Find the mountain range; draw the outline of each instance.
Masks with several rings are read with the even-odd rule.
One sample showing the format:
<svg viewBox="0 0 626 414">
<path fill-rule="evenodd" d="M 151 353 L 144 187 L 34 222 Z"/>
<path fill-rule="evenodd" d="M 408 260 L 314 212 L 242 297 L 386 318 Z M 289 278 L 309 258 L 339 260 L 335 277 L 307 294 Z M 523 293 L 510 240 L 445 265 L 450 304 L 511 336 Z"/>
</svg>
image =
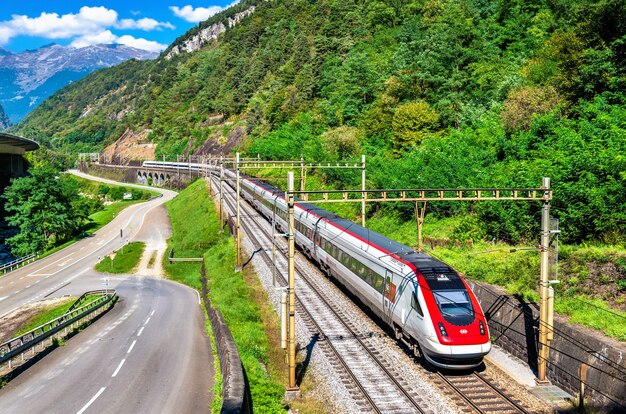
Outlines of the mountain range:
<svg viewBox="0 0 626 414">
<path fill-rule="evenodd" d="M 4 111 L 3 107 L 0 104 L 0 131 L 7 128 L 12 125 L 12 124 Z"/>
<path fill-rule="evenodd" d="M 563 237 L 568 241 L 623 240 L 626 217 L 626 57 L 626 2 L 620 1 L 593 2 L 572 0 L 572 7 L 561 7 L 560 3 L 520 0 L 517 8 L 499 0 L 408 1 L 404 2 L 325 0 L 244 0 L 182 35 L 154 61 L 131 60 L 93 73 L 53 94 L 10 131 L 66 152 L 95 152 L 117 142 L 117 148 L 125 148 L 123 159 L 140 159 L 149 144 L 156 159 L 230 153 L 235 148 L 247 155 L 277 160 L 300 159 L 328 162 L 368 157 L 367 182 L 368 188 L 433 188 L 534 187 L 550 176 Z M 512 211 L 495 204 L 471 207 L 484 234 L 506 241 L 533 240 L 538 213 L 535 205 L 517 205 Z M 345 188 L 352 188 L 354 175 L 327 172 L 324 177 Z M 457 240 L 484 237 L 465 231 L 475 225 L 468 221 L 459 223 Z M 461 211 L 457 205 L 435 205 L 431 211 L 442 216 Z M 394 212 L 412 219 L 413 208 L 393 206 Z"/>
<path fill-rule="evenodd" d="M 114 66 L 130 59 L 146 60 L 155 58 L 159 54 L 118 44 L 102 44 L 89 46 L 81 48 L 67 47 L 56 44 L 49 44 L 34 50 L 28 50 L 16 53 L 0 48 L 0 102 L 10 120 L 14 123 L 19 121 L 42 102 L 46 98 L 70 83 L 78 80 L 97 69 Z"/>
</svg>

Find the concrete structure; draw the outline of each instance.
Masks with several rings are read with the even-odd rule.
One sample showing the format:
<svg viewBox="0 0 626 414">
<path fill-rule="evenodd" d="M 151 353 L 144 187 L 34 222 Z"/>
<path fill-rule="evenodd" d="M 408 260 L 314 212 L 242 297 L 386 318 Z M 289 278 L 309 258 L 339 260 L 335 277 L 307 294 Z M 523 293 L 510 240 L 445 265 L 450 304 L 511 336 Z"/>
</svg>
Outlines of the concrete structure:
<svg viewBox="0 0 626 414">
<path fill-rule="evenodd" d="M 550 352 L 547 363 L 547 380 L 575 396 L 580 390 L 580 383 L 584 382 L 586 396 L 591 407 L 601 408 L 606 412 L 625 412 L 626 404 L 626 346 L 621 342 L 604 336 L 583 327 L 570 324 L 563 320 L 555 319 L 554 324 L 554 338 L 550 345 Z M 502 289 L 472 280 L 468 280 L 470 286 L 478 298 L 487 319 L 493 343 L 525 362 L 533 373 L 538 372 L 537 357 L 539 349 L 538 342 L 539 311 L 537 304 L 529 302 L 520 297 L 509 295 Z M 528 386 L 534 393 L 554 402 L 559 397 L 547 395 L 554 392 L 555 387 L 537 386 Z M 586 365 L 586 375 L 582 376 L 579 368 Z M 559 395 L 568 395 L 560 391 Z"/>
<path fill-rule="evenodd" d="M 153 186 L 180 189 L 184 188 L 196 178 L 203 176 L 203 173 L 196 171 L 190 172 L 184 169 L 180 169 L 170 168 L 166 169 L 160 168 L 147 168 L 140 165 L 138 166 L 127 165 L 123 166 L 81 162 L 78 169 L 82 172 L 114 180 L 130 183 L 135 183 Z"/>
<path fill-rule="evenodd" d="M 11 178 L 19 177 L 25 175 L 28 165 L 22 155 L 27 151 L 32 151 L 39 148 L 39 144 L 32 140 L 5 133 L 0 132 L 0 194 L 10 182 Z"/>
</svg>

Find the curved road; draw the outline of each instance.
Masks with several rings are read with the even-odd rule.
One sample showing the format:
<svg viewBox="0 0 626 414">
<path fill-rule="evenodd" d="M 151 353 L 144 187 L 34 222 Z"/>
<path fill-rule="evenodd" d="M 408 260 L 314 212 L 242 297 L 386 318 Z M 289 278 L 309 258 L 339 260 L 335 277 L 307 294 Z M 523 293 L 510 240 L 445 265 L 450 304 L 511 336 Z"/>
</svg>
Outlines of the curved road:
<svg viewBox="0 0 626 414">
<path fill-rule="evenodd" d="M 108 277 L 108 286 L 117 290 L 120 300 L 113 309 L 93 324 L 39 361 L 0 390 L 0 413 L 195 413 L 208 411 L 214 369 L 209 340 L 204 333 L 204 319 L 197 292 L 178 283 L 135 275 L 116 275 Z M 104 275 L 94 272 L 93 265 L 103 256 L 120 247 L 120 243 L 146 237 L 167 237 L 169 223 L 156 213 L 162 204 L 175 196 L 175 191 L 153 188 L 163 194 L 161 198 L 128 207 L 109 224 L 90 237 L 48 257 L 0 278 L 0 316 L 19 306 L 46 296 L 78 295 L 86 290 L 103 288 Z"/>
</svg>

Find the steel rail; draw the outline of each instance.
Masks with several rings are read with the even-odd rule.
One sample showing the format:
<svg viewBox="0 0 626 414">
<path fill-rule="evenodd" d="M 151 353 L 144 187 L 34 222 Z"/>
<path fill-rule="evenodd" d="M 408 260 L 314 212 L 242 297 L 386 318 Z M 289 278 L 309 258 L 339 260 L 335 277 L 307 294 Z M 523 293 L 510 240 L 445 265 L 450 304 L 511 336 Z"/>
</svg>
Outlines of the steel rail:
<svg viewBox="0 0 626 414">
<path fill-rule="evenodd" d="M 397 388 L 414 407 L 419 413 L 426 413 L 419 405 L 419 404 L 401 384 L 370 348 L 350 326 L 345 321 L 319 290 L 313 284 L 296 263 L 296 271 L 301 280 L 307 283 L 307 284 L 318 297 L 352 335 L 372 359 Z M 382 413 L 350 368 L 348 364 L 343 358 L 334 346 L 331 341 L 326 341 L 339 361 L 368 401 L 376 411 Z M 321 335 L 324 335 L 323 331 L 299 298 L 297 298 L 297 302 Z M 262 248 L 261 244 L 248 224 L 244 221 L 242 225 L 248 229 L 248 237 L 255 240 L 257 248 Z M 263 256 L 270 266 L 274 266 L 270 256 L 265 250 L 262 250 Z M 258 227 L 270 240 L 272 236 L 260 226 Z M 286 285 L 285 277 L 280 273 L 280 277 Z M 257 213 L 252 207 L 243 207 L 252 210 Z M 280 249 L 278 249 L 284 257 L 285 253 Z M 231 209 L 234 201 L 230 200 Z M 249 218 L 254 215 L 248 214 Z"/>
<path fill-rule="evenodd" d="M 371 406 L 374 411 L 379 414 L 383 413 L 377 406 L 369 394 L 362 385 L 334 345 L 329 341 L 325 341 L 334 355 L 360 391 L 363 396 Z M 247 235 L 260 253 L 268 266 L 275 266 L 270 256 L 265 249 L 263 249 L 261 243 L 252 230 L 247 222 L 242 222 L 242 227 L 248 230 Z M 314 325 L 316 330 L 323 336 L 323 331 L 314 318 L 296 295 L 298 309 L 304 312 L 309 322 Z M 280 278 L 283 282 L 282 286 L 287 286 L 287 281 L 281 273 Z M 231 209 L 234 209 L 232 200 L 226 201 L 226 196 L 224 202 L 228 202 Z"/>
<path fill-rule="evenodd" d="M 447 376 L 437 371 L 437 377 L 445 382 L 447 386 L 451 388 L 473 408 L 480 413 L 485 413 L 494 412 L 493 408 L 490 409 L 484 406 L 492 405 L 495 400 L 502 401 L 510 407 L 515 412 L 523 414 L 530 414 L 530 412 L 510 398 L 488 380 L 481 375 L 475 372 L 467 376 L 457 378 L 473 378 L 477 379 L 483 384 L 487 386 L 486 390 L 493 393 L 492 395 L 482 396 L 479 398 L 487 401 L 476 401 L 478 398 L 473 399 L 469 396 L 456 384 Z M 498 412 L 502 412 L 502 408 L 498 408 Z"/>
</svg>

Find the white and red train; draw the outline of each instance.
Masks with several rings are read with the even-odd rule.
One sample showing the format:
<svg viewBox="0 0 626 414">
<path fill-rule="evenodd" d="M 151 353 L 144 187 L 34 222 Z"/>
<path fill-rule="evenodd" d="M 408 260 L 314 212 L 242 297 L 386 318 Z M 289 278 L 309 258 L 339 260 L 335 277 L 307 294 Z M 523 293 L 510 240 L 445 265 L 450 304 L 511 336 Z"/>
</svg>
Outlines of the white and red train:
<svg viewBox="0 0 626 414">
<path fill-rule="evenodd" d="M 448 265 L 425 254 L 421 254 L 406 246 L 312 204 L 295 204 L 295 240 L 301 251 L 317 262 L 328 275 L 336 279 L 395 332 L 397 337 L 432 364 L 440 368 L 453 369 L 470 369 L 481 365 L 483 357 L 491 350 L 489 330 L 482 310 L 475 296 L 463 278 Z M 259 211 L 270 220 L 275 220 L 278 227 L 287 231 L 287 208 L 283 191 L 256 179 L 242 178 L 241 183 L 242 195 Z M 200 166 L 181 163 L 180 168 L 197 168 Z M 224 171 L 231 179 L 235 176 L 233 171 Z"/>
</svg>

